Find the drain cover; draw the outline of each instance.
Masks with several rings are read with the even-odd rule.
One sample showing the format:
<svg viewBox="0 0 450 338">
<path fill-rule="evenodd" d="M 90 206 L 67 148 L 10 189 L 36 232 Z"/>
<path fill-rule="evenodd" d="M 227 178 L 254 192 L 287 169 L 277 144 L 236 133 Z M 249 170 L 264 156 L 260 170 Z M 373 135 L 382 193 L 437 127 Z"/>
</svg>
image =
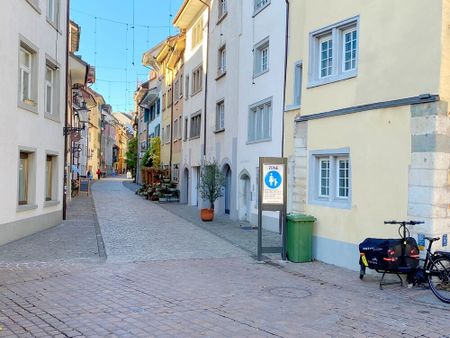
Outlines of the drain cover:
<svg viewBox="0 0 450 338">
<path fill-rule="evenodd" d="M 309 290 L 292 287 L 276 287 L 268 289 L 268 292 L 273 295 L 276 296 L 284 298 L 305 298 L 311 296 L 312 294 Z"/>
</svg>

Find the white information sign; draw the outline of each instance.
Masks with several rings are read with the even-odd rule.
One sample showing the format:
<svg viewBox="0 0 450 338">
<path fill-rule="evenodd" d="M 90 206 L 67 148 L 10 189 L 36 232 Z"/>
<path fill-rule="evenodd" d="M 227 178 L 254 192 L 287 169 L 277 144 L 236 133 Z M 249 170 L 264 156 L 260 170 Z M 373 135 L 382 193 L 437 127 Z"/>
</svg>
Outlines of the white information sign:
<svg viewBox="0 0 450 338">
<path fill-rule="evenodd" d="M 263 179 L 262 202 L 264 204 L 283 204 L 284 202 L 283 186 L 284 172 L 284 164 L 263 164 Z"/>
</svg>

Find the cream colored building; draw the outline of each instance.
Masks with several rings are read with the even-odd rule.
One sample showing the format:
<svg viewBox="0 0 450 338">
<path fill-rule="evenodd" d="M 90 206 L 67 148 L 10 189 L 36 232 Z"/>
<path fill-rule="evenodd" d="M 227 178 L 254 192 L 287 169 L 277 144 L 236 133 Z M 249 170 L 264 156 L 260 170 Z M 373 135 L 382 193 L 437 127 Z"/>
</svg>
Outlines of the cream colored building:
<svg viewBox="0 0 450 338">
<path fill-rule="evenodd" d="M 358 244 L 366 237 L 398 237 L 396 226 L 382 224 L 384 220 L 423 220 L 425 224 L 411 229 L 414 236 L 420 233 L 442 237 L 450 233 L 449 207 L 450 203 L 449 177 L 450 161 L 450 126 L 448 102 L 450 95 L 450 3 L 446 1 L 432 1 L 410 0 L 407 6 L 401 1 L 382 2 L 346 0 L 337 2 L 319 0 L 315 1 L 290 1 L 289 49 L 286 90 L 286 152 L 296 164 L 290 168 L 293 189 L 291 210 L 313 215 L 318 218 L 314 228 L 313 247 L 314 258 L 353 269 L 358 269 Z M 436 249 L 444 243 L 441 239 L 436 245 Z"/>
<path fill-rule="evenodd" d="M 66 41 L 66 9 L 67 1 L 5 0 L 0 3 L 0 21 L 2 25 L 0 32 L 1 47 L 0 52 L 0 73 L 3 80 L 0 95 L 1 108 L 0 140 L 0 151 L 2 158 L 0 165 L 0 184 L 2 192 L 0 196 L 0 245 L 58 224 L 62 221 L 64 139 L 63 134 L 65 103 Z"/>
</svg>

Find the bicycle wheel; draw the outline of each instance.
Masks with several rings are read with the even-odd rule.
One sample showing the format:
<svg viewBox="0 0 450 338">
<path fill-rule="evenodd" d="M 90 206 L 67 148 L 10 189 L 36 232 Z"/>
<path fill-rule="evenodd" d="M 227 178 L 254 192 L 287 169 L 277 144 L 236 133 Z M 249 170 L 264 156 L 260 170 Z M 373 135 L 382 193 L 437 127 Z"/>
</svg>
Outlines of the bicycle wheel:
<svg viewBox="0 0 450 338">
<path fill-rule="evenodd" d="M 440 257 L 435 260 L 429 264 L 428 269 L 429 270 L 428 277 L 428 282 L 431 289 L 435 296 L 442 301 L 446 303 L 450 303 L 450 260 L 446 257 Z"/>
</svg>

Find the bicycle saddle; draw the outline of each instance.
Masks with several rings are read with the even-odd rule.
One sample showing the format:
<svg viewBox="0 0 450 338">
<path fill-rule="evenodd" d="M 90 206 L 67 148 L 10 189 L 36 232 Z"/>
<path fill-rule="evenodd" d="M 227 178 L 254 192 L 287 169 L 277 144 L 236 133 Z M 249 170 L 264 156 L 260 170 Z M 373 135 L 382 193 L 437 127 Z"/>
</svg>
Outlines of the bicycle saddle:
<svg viewBox="0 0 450 338">
<path fill-rule="evenodd" d="M 435 238 L 429 237 L 424 237 L 425 239 L 431 242 L 437 241 L 440 240 L 440 237 L 433 237 Z"/>
</svg>

